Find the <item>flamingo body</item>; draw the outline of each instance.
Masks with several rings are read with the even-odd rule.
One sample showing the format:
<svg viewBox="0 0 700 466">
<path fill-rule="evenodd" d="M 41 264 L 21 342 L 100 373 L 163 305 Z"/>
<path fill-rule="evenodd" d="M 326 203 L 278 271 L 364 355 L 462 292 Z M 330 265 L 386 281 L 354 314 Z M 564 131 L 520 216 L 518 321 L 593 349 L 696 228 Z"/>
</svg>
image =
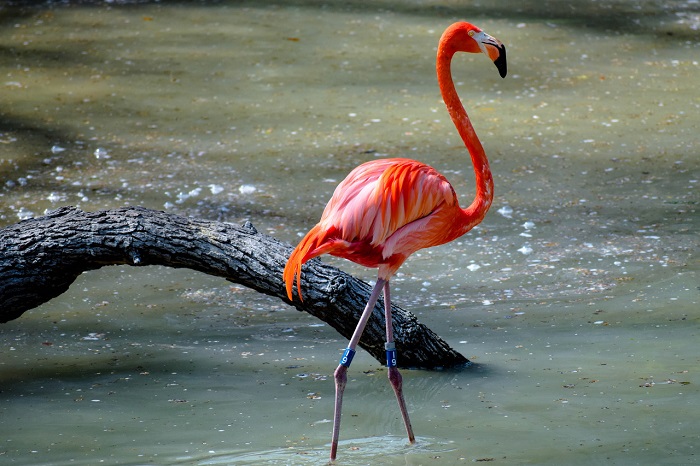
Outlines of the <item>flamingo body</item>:
<svg viewBox="0 0 700 466">
<path fill-rule="evenodd" d="M 291 300 L 295 274 L 299 278 L 302 264 L 314 257 L 324 254 L 329 254 L 347 259 L 367 267 L 378 268 L 379 278 L 389 279 L 411 253 L 421 249 L 446 243 L 460 236 L 480 221 L 482 216 L 466 214 L 459 206 L 456 193 L 445 177 L 430 166 L 410 159 L 395 158 L 370 161 L 358 166 L 339 184 L 327 205 L 318 224 L 307 233 L 290 257 L 284 273 L 288 296 Z"/>
</svg>

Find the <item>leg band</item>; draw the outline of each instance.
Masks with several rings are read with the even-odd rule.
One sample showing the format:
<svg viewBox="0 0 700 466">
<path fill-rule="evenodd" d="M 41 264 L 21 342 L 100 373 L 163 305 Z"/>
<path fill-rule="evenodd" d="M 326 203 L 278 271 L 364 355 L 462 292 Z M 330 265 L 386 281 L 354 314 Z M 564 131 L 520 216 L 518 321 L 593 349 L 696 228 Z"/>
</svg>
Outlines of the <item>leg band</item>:
<svg viewBox="0 0 700 466">
<path fill-rule="evenodd" d="M 356 352 L 356 351 L 350 348 L 346 348 L 340 360 L 340 365 L 347 367 L 349 367 Z"/>
<path fill-rule="evenodd" d="M 397 367 L 397 352 L 395 346 L 393 342 L 389 343 L 385 343 L 386 356 L 387 362 L 387 367 Z"/>
</svg>

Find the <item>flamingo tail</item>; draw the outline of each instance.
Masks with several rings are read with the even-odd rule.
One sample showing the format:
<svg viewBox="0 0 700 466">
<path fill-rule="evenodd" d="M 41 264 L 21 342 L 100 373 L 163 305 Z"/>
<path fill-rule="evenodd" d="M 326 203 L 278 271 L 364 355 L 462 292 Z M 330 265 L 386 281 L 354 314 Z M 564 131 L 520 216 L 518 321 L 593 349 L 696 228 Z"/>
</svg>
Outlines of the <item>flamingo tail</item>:
<svg viewBox="0 0 700 466">
<path fill-rule="evenodd" d="M 303 301 L 300 282 L 301 278 L 301 268 L 304 263 L 313 258 L 329 252 L 334 249 L 337 245 L 335 241 L 329 239 L 329 231 L 322 229 L 320 225 L 316 225 L 311 229 L 299 243 L 291 254 L 286 264 L 283 274 L 283 278 L 289 300 L 293 300 L 293 290 L 296 276 L 296 285 L 299 299 Z"/>
</svg>

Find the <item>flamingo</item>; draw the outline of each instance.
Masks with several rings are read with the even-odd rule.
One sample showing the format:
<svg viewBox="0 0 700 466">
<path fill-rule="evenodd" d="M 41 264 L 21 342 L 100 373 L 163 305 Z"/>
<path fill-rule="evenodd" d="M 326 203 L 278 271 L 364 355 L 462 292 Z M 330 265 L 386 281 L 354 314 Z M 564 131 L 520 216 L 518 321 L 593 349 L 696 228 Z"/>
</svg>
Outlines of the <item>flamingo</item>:
<svg viewBox="0 0 700 466">
<path fill-rule="evenodd" d="M 389 280 L 412 253 L 421 249 L 446 243 L 460 237 L 482 221 L 493 200 L 493 180 L 484 150 L 456 91 L 451 74 L 451 61 L 456 52 L 483 53 L 492 59 L 503 79 L 507 74 L 506 51 L 501 42 L 468 22 L 458 22 L 449 26 L 441 36 L 438 47 L 436 65 L 438 83 L 447 110 L 471 157 L 476 180 L 476 196 L 468 207 L 461 209 L 456 193 L 446 178 L 435 169 L 423 163 L 405 158 L 377 159 L 359 165 L 337 186 L 319 221 L 298 244 L 290 256 L 283 273 L 288 298 L 292 302 L 295 278 L 299 299 L 303 299 L 301 291 L 301 267 L 307 261 L 324 253 L 347 259 L 364 266 L 378 269 L 378 278 L 347 347 L 334 374 L 336 393 L 330 459 L 336 460 L 343 395 L 347 382 L 347 372 L 366 324 L 382 291 L 384 300 L 388 378 L 395 393 L 410 444 L 416 442 L 402 390 L 402 378 L 397 367 L 397 353 L 393 337 Z"/>
</svg>

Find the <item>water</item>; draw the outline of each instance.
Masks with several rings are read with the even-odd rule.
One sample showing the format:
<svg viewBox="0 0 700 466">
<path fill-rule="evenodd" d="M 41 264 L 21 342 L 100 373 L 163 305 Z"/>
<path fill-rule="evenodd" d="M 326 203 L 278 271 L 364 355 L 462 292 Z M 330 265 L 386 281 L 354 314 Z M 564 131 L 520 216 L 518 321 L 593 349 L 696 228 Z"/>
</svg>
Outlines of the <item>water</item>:
<svg viewBox="0 0 700 466">
<path fill-rule="evenodd" d="M 227 2 L 170 4 L 114 2 L 85 5 L 60 2 L 23 8 L 0 7 L 0 179 L 0 221 L 4 226 L 66 204 L 89 210 L 137 205 L 230 222 L 250 220 L 262 231 L 292 243 L 315 222 L 335 185 L 357 164 L 378 157 L 402 155 L 426 161 L 445 173 L 467 204 L 472 193 L 471 168 L 442 104 L 434 78 L 434 53 L 441 30 L 456 19 L 470 19 L 507 44 L 510 75 L 503 81 L 484 57 L 458 56 L 453 69 L 457 86 L 492 162 L 496 187 L 495 205 L 482 225 L 455 243 L 415 254 L 395 278 L 393 297 L 478 365 L 473 371 L 404 371 L 406 396 L 418 442 L 408 447 L 384 369 L 362 351 L 350 371 L 338 464 L 458 464 L 484 461 L 504 464 L 687 464 L 699 462 L 700 416 L 698 365 L 698 187 L 700 175 L 697 81 L 700 16 L 697 2 L 492 2 L 487 5 L 423 2 L 362 4 Z M 115 267 L 82 275 L 66 294 L 0 327 L 0 456 L 6 464 L 323 464 L 327 459 L 333 394 L 332 373 L 345 341 L 329 327 L 272 299 L 192 271 Z M 340 260 L 326 260 L 370 281 L 374 273 Z"/>
</svg>

